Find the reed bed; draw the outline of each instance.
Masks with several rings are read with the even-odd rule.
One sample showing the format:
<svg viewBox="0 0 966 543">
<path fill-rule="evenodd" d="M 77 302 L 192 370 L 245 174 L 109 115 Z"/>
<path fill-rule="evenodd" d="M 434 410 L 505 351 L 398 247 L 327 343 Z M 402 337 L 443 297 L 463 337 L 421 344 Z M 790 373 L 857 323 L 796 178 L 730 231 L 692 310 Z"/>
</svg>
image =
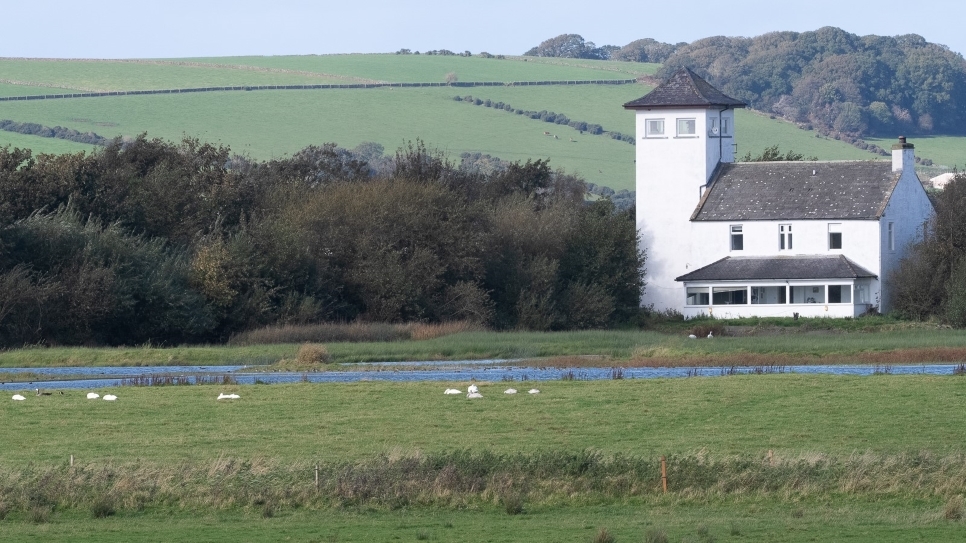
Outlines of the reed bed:
<svg viewBox="0 0 966 543">
<path fill-rule="evenodd" d="M 380 323 L 356 322 L 347 323 L 323 323 L 296 325 L 269 326 L 237 334 L 230 338 L 228 346 L 241 346 L 265 344 L 349 342 L 354 343 L 368 342 L 421 341 L 469 331 L 481 331 L 483 327 L 467 321 L 458 321 L 442 323 L 412 323 L 402 324 Z"/>
</svg>

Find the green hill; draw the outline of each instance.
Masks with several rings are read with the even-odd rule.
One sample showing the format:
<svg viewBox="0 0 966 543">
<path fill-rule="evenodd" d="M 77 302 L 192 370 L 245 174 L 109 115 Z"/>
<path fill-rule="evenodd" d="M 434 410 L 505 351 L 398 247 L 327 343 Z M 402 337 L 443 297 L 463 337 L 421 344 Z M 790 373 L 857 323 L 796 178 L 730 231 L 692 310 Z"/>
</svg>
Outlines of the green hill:
<svg viewBox="0 0 966 543">
<path fill-rule="evenodd" d="M 634 135 L 634 116 L 621 105 L 650 91 L 648 84 L 582 84 L 578 85 L 461 86 L 196 92 L 0 102 L 0 118 L 93 132 L 106 137 L 131 137 L 147 131 L 148 136 L 179 140 L 186 135 L 230 146 L 233 151 L 258 159 L 287 156 L 311 144 L 334 142 L 348 149 L 368 140 L 382 144 L 389 152 L 417 137 L 458 161 L 459 152 L 482 152 L 505 159 L 549 158 L 553 167 L 581 174 L 591 182 L 619 189 L 634 189 L 634 148 L 629 143 L 535 120 L 505 111 L 453 100 L 458 95 L 506 103 L 517 109 L 552 111 L 578 121 L 601 125 L 604 130 Z M 460 83 L 617 80 L 651 76 L 660 66 L 656 64 L 552 58 L 492 58 L 416 55 L 327 55 L 323 56 L 253 57 L 136 61 L 101 61 L 0 59 L 0 96 L 237 86 L 384 83 L 443 83 L 448 77 Z M 739 154 L 756 153 L 773 144 L 824 159 L 860 159 L 877 157 L 847 144 L 815 135 L 790 124 L 745 111 L 737 119 Z M 90 149 L 88 145 L 0 131 L 0 145 L 29 147 L 38 152 L 60 152 Z M 933 140 L 916 143 L 920 155 L 928 156 Z M 939 147 L 952 153 L 953 146 L 943 142 Z"/>
</svg>

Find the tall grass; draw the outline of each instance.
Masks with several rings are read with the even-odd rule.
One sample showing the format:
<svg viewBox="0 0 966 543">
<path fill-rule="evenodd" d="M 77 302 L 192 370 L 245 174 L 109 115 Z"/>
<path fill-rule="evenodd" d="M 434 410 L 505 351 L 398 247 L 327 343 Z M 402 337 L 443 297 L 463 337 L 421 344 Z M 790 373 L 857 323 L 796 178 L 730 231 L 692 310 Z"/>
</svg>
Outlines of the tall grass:
<svg viewBox="0 0 966 543">
<path fill-rule="evenodd" d="M 262 458 L 249 459 L 222 457 L 209 463 L 186 462 L 164 465 L 145 463 L 100 463 L 46 466 L 0 467 L 0 501 L 12 512 L 83 509 L 101 517 L 120 512 L 177 504 L 182 508 L 202 510 L 240 508 L 256 511 L 373 506 L 395 509 L 418 506 L 463 508 L 472 503 L 501 505 L 510 514 L 520 514 L 524 503 L 536 505 L 603 503 L 631 498 L 663 495 L 659 459 L 606 454 L 590 451 L 572 453 L 553 451 L 528 454 L 504 454 L 458 450 L 444 453 L 408 455 L 386 454 L 364 461 L 352 460 L 317 464 L 303 459 L 289 464 Z M 668 458 L 668 484 L 671 495 L 697 501 L 748 496 L 803 500 L 838 495 L 946 500 L 945 518 L 956 519 L 963 517 L 961 492 L 966 484 L 966 464 L 962 455 L 939 457 L 923 453 L 891 455 L 853 455 L 841 458 L 815 454 L 781 459 L 770 465 L 757 459 L 733 458 L 710 459 L 702 455 Z M 316 486 L 315 467 L 320 475 Z"/>
</svg>

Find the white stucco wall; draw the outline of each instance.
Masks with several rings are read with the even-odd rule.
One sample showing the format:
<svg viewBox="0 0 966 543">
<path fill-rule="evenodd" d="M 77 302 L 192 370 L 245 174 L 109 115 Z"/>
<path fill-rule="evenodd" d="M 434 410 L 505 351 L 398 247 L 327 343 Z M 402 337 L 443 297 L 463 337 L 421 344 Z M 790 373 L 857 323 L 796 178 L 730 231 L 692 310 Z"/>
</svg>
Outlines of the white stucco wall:
<svg viewBox="0 0 966 543">
<path fill-rule="evenodd" d="M 880 312 L 889 312 L 891 303 L 888 281 L 890 275 L 898 265 L 901 259 L 908 254 L 910 245 L 921 240 L 924 230 L 924 226 L 932 217 L 934 210 L 912 165 L 908 165 L 911 152 L 906 152 L 907 166 L 903 171 L 880 221 L 881 276 L 883 284 L 880 302 Z M 893 224 L 894 242 L 890 248 L 889 231 L 889 223 Z"/>
<path fill-rule="evenodd" d="M 701 197 L 702 191 L 720 159 L 733 160 L 734 111 L 730 110 L 696 108 L 688 109 L 636 110 L 636 190 L 637 224 L 644 248 L 647 252 L 644 305 L 652 305 L 659 310 L 670 308 L 680 310 L 682 306 L 681 284 L 673 280 L 682 272 L 689 257 L 687 248 L 691 245 L 690 217 Z M 677 119 L 695 119 L 694 136 L 679 136 L 676 132 Z M 665 128 L 664 136 L 647 135 L 646 121 L 650 119 L 663 119 Z M 718 135 L 711 134 L 714 121 L 718 123 Z M 722 132 L 722 118 L 727 130 Z"/>
</svg>

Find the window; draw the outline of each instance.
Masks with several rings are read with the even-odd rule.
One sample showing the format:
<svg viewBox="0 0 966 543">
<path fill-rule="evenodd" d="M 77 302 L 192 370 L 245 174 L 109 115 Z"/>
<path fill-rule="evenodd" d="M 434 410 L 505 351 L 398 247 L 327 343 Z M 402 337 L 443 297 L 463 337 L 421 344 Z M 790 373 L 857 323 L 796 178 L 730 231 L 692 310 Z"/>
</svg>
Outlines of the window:
<svg viewBox="0 0 966 543">
<path fill-rule="evenodd" d="M 716 118 L 710 118 L 709 135 L 711 137 L 718 137 L 720 134 L 719 120 Z"/>
<path fill-rule="evenodd" d="M 721 130 L 720 134 L 721 136 L 725 136 L 729 134 L 729 119 L 727 118 L 722 118 L 721 121 Z"/>
<path fill-rule="evenodd" d="M 731 231 L 731 251 L 738 251 L 743 250 L 743 225 L 731 225 L 730 229 Z"/>
<path fill-rule="evenodd" d="M 812 303 L 825 304 L 825 285 L 805 285 L 803 286 L 791 286 L 789 289 L 791 293 L 791 298 L 790 303 L 797 304 Z"/>
<path fill-rule="evenodd" d="M 828 298 L 829 303 L 851 303 L 851 289 L 850 285 L 828 285 Z"/>
<path fill-rule="evenodd" d="M 752 293 L 751 304 L 786 304 L 786 286 L 769 286 L 767 287 L 752 287 Z"/>
<path fill-rule="evenodd" d="M 779 224 L 780 234 L 780 250 L 792 250 L 792 224 Z"/>
<path fill-rule="evenodd" d="M 686 305 L 709 305 L 709 291 L 708 287 L 687 287 L 687 294 Z"/>
<path fill-rule="evenodd" d="M 888 251 L 895 251 L 895 231 L 893 222 L 889 222 L 887 225 Z"/>
<path fill-rule="evenodd" d="M 646 137 L 662 137 L 665 135 L 664 124 L 664 119 L 647 119 L 645 127 Z"/>
<path fill-rule="evenodd" d="M 696 120 L 692 118 L 693 119 L 677 119 L 677 136 L 692 136 L 696 135 Z"/>
<path fill-rule="evenodd" d="M 748 291 L 747 287 L 712 287 L 712 300 L 714 305 L 723 305 L 744 304 L 748 304 Z"/>
<path fill-rule="evenodd" d="M 832 250 L 842 249 L 842 240 L 841 223 L 832 223 L 828 225 L 829 231 L 829 249 Z"/>
</svg>

